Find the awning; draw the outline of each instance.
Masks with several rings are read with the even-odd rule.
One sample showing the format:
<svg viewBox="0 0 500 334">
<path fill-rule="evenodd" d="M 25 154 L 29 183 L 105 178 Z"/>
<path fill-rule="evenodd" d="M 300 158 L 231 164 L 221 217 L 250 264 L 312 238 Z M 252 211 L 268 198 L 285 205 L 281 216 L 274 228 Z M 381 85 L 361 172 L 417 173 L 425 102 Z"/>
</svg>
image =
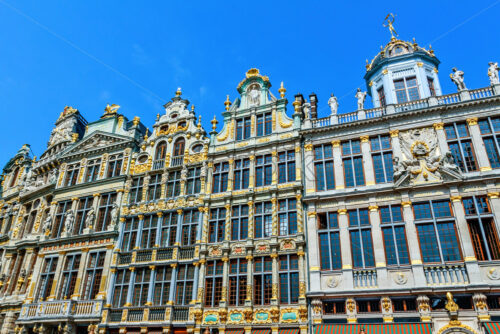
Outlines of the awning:
<svg viewBox="0 0 500 334">
<path fill-rule="evenodd" d="M 225 332 L 225 334 L 244 334 L 245 332 L 245 330 L 243 329 L 226 329 Z"/>
<path fill-rule="evenodd" d="M 496 322 L 485 322 L 484 325 L 487 330 L 488 333 L 491 334 L 500 334 L 500 323 Z"/>
<path fill-rule="evenodd" d="M 255 329 L 250 333 L 255 334 L 269 334 L 271 333 L 271 329 Z"/>
<path fill-rule="evenodd" d="M 286 329 L 281 329 L 279 330 L 279 334 L 299 334 L 299 329 L 297 328 L 284 328 Z"/>
<path fill-rule="evenodd" d="M 431 334 L 431 323 L 388 323 L 386 324 L 325 324 L 317 325 L 315 329 L 315 334 L 361 334 L 363 329 L 365 334 Z"/>
</svg>

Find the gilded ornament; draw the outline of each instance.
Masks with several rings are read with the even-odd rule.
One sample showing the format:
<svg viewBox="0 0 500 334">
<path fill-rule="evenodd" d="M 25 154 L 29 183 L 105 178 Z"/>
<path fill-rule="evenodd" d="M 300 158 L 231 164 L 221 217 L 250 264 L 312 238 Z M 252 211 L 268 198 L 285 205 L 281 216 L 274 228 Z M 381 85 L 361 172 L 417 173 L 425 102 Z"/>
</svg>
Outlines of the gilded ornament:
<svg viewBox="0 0 500 334">
<path fill-rule="evenodd" d="M 307 144 L 305 144 L 304 147 L 306 151 L 312 151 L 313 147 L 313 144 L 309 143 Z"/>
<path fill-rule="evenodd" d="M 467 119 L 466 120 L 468 125 L 471 126 L 477 125 L 478 119 L 479 118 L 469 118 Z"/>
</svg>

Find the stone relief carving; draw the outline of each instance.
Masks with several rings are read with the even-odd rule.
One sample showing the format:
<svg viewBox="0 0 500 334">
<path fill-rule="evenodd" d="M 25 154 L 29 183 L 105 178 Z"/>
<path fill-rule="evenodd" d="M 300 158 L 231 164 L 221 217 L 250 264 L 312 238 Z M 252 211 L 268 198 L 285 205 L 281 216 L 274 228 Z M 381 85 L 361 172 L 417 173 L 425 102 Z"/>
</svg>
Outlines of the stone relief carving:
<svg viewBox="0 0 500 334">
<path fill-rule="evenodd" d="M 393 279 L 396 284 L 400 285 L 404 285 L 407 283 L 408 279 L 407 274 L 402 272 L 397 272 L 393 274 Z"/>
<path fill-rule="evenodd" d="M 341 281 L 341 277 L 339 276 L 334 276 L 326 279 L 326 286 L 329 288 L 334 288 L 338 287 L 338 286 Z"/>
<path fill-rule="evenodd" d="M 72 118 L 68 118 L 58 125 L 52 130 L 50 138 L 48 144 L 48 146 L 52 146 L 59 143 L 66 141 L 70 141 L 71 139 L 72 132 L 73 126 L 76 121 L 76 120 Z"/>
<path fill-rule="evenodd" d="M 487 275 L 489 279 L 494 280 L 499 280 L 500 278 L 500 271 L 496 268 L 490 268 L 488 271 Z"/>
<path fill-rule="evenodd" d="M 429 182 L 438 182 L 443 180 L 456 179 L 461 179 L 461 173 L 459 168 L 454 162 L 450 151 L 443 154 L 439 154 L 437 142 L 437 134 L 433 128 L 425 128 L 421 129 L 414 129 L 399 133 L 402 151 L 402 157 L 393 157 L 394 171 L 394 181 L 396 186 Z"/>
</svg>

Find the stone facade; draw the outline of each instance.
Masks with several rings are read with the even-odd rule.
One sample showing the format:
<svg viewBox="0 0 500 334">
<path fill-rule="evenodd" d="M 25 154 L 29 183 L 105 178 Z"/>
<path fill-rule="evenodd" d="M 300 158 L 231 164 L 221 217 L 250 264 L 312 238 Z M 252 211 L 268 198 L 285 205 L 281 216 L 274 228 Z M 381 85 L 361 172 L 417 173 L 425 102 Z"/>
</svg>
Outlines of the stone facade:
<svg viewBox="0 0 500 334">
<path fill-rule="evenodd" d="M 107 106 L 101 119 L 88 123 L 76 109 L 67 106 L 57 120 L 46 150 L 38 160 L 30 154 L 29 145 L 24 145 L 3 169 L 0 199 L 0 333 L 142 333 L 300 334 L 349 330 L 371 332 L 375 326 L 420 326 L 435 333 L 483 333 L 483 324 L 500 320 L 500 243 L 499 239 L 500 205 L 498 182 L 500 163 L 500 86 L 490 63 L 491 86 L 468 91 L 460 82 L 460 92 L 442 96 L 438 73 L 439 61 L 432 51 L 394 37 L 367 66 L 365 80 L 375 108 L 364 109 L 365 93 L 358 89 L 358 110 L 350 113 L 337 113 L 338 101 L 330 99 L 331 116 L 318 119 L 318 96 L 295 94 L 289 111 L 283 83 L 277 90 L 279 97 L 272 94 L 270 78 L 251 68 L 237 87 L 238 98 L 224 101 L 222 128 L 217 132 L 218 119 L 212 119 L 212 131 L 207 134 L 179 88 L 149 130 L 136 117 L 129 121 L 115 105 Z"/>
</svg>

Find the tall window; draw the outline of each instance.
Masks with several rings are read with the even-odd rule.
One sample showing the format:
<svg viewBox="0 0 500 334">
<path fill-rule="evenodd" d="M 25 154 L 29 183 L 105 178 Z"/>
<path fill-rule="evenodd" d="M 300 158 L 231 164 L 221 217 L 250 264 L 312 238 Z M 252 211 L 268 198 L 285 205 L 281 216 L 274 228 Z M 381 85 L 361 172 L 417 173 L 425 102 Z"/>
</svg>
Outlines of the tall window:
<svg viewBox="0 0 500 334">
<path fill-rule="evenodd" d="M 235 190 L 246 189 L 249 187 L 250 169 L 250 160 L 248 159 L 238 159 L 240 160 L 235 160 L 234 165 L 234 184 L 233 189 Z"/>
<path fill-rule="evenodd" d="M 64 222 L 66 218 L 66 212 L 71 209 L 72 201 L 70 200 L 66 200 L 68 201 L 62 201 L 58 203 L 58 207 L 57 210 L 55 217 L 54 226 L 52 232 L 52 237 L 55 238 L 59 238 L 64 227 Z"/>
<path fill-rule="evenodd" d="M 185 265 L 179 265 L 179 269 L 177 274 L 176 295 L 176 305 L 188 305 L 192 299 L 193 288 L 194 276 L 194 266 L 187 264 Z"/>
<path fill-rule="evenodd" d="M 97 213 L 97 217 L 95 229 L 97 231 L 105 231 L 110 223 L 117 223 L 115 222 L 111 222 L 112 218 L 112 211 L 116 201 L 117 194 L 113 192 L 114 193 L 108 193 L 101 195 L 100 199 Z"/>
<path fill-rule="evenodd" d="M 242 118 L 236 119 L 236 140 L 242 140 L 250 138 L 251 132 L 251 118 L 249 117 L 246 117 Z"/>
<path fill-rule="evenodd" d="M 196 240 L 197 233 L 197 229 L 199 222 L 199 210 L 184 210 L 182 229 L 182 245 L 184 246 L 191 245 L 195 244 Z"/>
<path fill-rule="evenodd" d="M 295 198 L 288 199 L 278 200 L 278 215 L 279 231 L 279 235 L 292 235 L 297 233 L 297 214 L 296 209 L 297 203 Z"/>
<path fill-rule="evenodd" d="M 129 204 L 134 204 L 139 202 L 142 200 L 143 184 L 144 179 L 143 175 L 138 177 L 133 177 L 132 182 L 129 194 Z"/>
<path fill-rule="evenodd" d="M 280 303 L 285 304 L 291 304 L 298 303 L 299 291 L 299 282 L 298 263 L 298 259 L 297 255 L 282 255 L 279 259 L 279 269 L 280 291 Z"/>
<path fill-rule="evenodd" d="M 382 232 L 384 240 L 387 264 L 390 265 L 406 265 L 410 263 L 405 231 L 405 223 L 402 216 L 402 210 L 400 205 L 388 205 L 380 208 L 380 213 Z"/>
<path fill-rule="evenodd" d="M 155 155 L 155 161 L 164 160 L 166 156 L 166 151 L 167 145 L 165 141 L 163 141 L 157 145 Z"/>
<path fill-rule="evenodd" d="M 165 212 L 162 218 L 161 237 L 161 247 L 173 246 L 175 244 L 176 240 L 178 217 L 177 212 L 173 211 L 169 212 Z"/>
<path fill-rule="evenodd" d="M 386 106 L 386 100 L 384 88 L 383 86 L 382 86 L 377 89 L 377 92 L 381 108 Z"/>
<path fill-rule="evenodd" d="M 150 282 L 151 270 L 146 267 L 138 268 L 136 271 L 133 294 L 132 303 L 135 306 L 144 306 L 147 302 L 148 291 Z"/>
<path fill-rule="evenodd" d="M 256 135 L 260 137 L 260 136 L 269 135 L 272 133 L 272 113 L 270 112 L 268 113 L 260 114 L 256 116 L 257 122 L 257 133 Z"/>
<path fill-rule="evenodd" d="M 493 118 L 489 117 L 485 119 L 483 119 L 478 122 L 488 157 L 490 164 L 492 168 L 500 168 L 500 117 Z"/>
<path fill-rule="evenodd" d="M 183 156 L 184 154 L 185 146 L 185 142 L 184 138 L 181 138 L 177 139 L 174 145 L 173 155 L 174 157 Z"/>
<path fill-rule="evenodd" d="M 148 192 L 147 199 L 148 201 L 152 201 L 157 200 L 161 198 L 161 185 L 162 175 L 160 174 L 155 174 L 150 176 L 150 179 L 148 187 Z"/>
<path fill-rule="evenodd" d="M 227 191 L 228 179 L 229 163 L 227 162 L 220 162 L 222 163 L 218 163 L 214 164 L 213 175 L 213 193 L 218 193 Z"/>
<path fill-rule="evenodd" d="M 500 259 L 500 244 L 498 234 L 495 227 L 495 222 L 487 198 L 484 196 L 474 196 L 463 199 L 463 204 L 470 233 L 476 257 L 480 261 L 488 261 Z"/>
<path fill-rule="evenodd" d="M 353 264 L 354 268 L 361 268 L 374 267 L 375 263 L 369 216 L 369 213 L 367 209 L 356 209 L 348 211 L 349 227 Z"/>
<path fill-rule="evenodd" d="M 199 194 L 201 190 L 201 177 L 200 179 L 201 168 L 199 167 L 195 167 L 193 168 L 189 168 L 188 171 L 187 176 L 186 191 L 186 195 Z"/>
<path fill-rule="evenodd" d="M 156 243 L 156 239 L 158 224 L 158 219 L 159 219 L 157 215 L 149 215 L 145 216 L 142 229 L 141 236 L 141 248 L 145 249 L 146 248 L 153 248 Z"/>
<path fill-rule="evenodd" d="M 65 183 L 64 181 L 64 186 L 71 186 L 76 184 L 78 179 L 78 176 L 80 168 L 80 164 L 78 163 L 76 164 L 68 165 L 66 172 Z"/>
<path fill-rule="evenodd" d="M 255 171 L 256 187 L 268 185 L 272 184 L 272 157 L 273 156 L 269 155 L 256 156 Z"/>
<path fill-rule="evenodd" d="M 315 169 L 316 187 L 316 191 L 321 191 L 335 189 L 334 167 L 332 145 L 330 144 L 325 144 L 318 146 L 314 147 L 315 160 L 314 165 Z"/>
<path fill-rule="evenodd" d="M 472 142 L 467 125 L 464 123 L 453 123 L 445 126 L 445 131 L 449 148 L 451 152 L 455 162 L 463 172 L 477 171 L 477 165 Z"/>
<path fill-rule="evenodd" d="M 13 187 L 15 184 L 19 175 L 20 168 L 18 166 L 14 171 L 10 184 L 10 187 Z"/>
<path fill-rule="evenodd" d="M 109 158 L 108 162 L 107 171 L 107 176 L 108 178 L 118 176 L 121 174 L 121 170 L 123 161 L 123 154 L 119 154 L 111 155 Z"/>
<path fill-rule="evenodd" d="M 154 297 L 154 305 L 166 305 L 169 300 L 170 285 L 172 278 L 172 268 L 169 266 L 157 266 L 155 270 L 155 274 Z"/>
<path fill-rule="evenodd" d="M 244 240 L 248 238 L 248 205 L 236 205 L 232 207 L 231 233 L 231 240 Z"/>
<path fill-rule="evenodd" d="M 425 263 L 438 263 L 461 260 L 460 246 L 458 242 L 457 234 L 455 228 L 455 224 L 449 200 L 441 200 L 439 201 L 427 201 L 413 204 L 413 208 L 418 234 L 422 256 Z"/>
<path fill-rule="evenodd" d="M 101 250 L 100 252 L 93 252 L 89 254 L 88 262 L 86 269 L 85 278 L 83 282 L 83 291 L 82 300 L 90 300 L 95 299 L 99 290 L 101 282 L 106 252 Z"/>
<path fill-rule="evenodd" d="M 132 218 L 127 218 L 125 222 L 123 236 L 122 243 L 121 247 L 122 251 L 130 251 L 135 248 L 138 230 L 139 221 L 138 217 L 130 217 Z"/>
<path fill-rule="evenodd" d="M 57 265 L 58 259 L 57 257 L 47 257 L 45 259 L 42 271 L 40 275 L 38 290 L 37 296 L 36 300 L 39 301 L 43 300 L 49 296 L 50 292 L 54 279 L 56 269 Z"/>
<path fill-rule="evenodd" d="M 113 295 L 113 303 L 112 303 L 114 307 L 120 307 L 124 306 L 127 302 L 127 297 L 129 286 L 130 279 L 131 275 L 131 271 L 127 268 L 128 269 L 119 269 L 117 272 L 114 286 Z"/>
<path fill-rule="evenodd" d="M 432 78 L 428 77 L 427 76 L 427 80 L 431 96 L 436 96 L 436 93 L 434 84 L 434 80 Z"/>
<path fill-rule="evenodd" d="M 295 156 L 295 151 L 291 150 L 284 152 L 280 152 L 278 155 L 278 182 L 283 183 L 292 182 L 296 180 Z"/>
<path fill-rule="evenodd" d="M 394 80 L 394 85 L 397 99 L 398 103 L 402 103 L 410 101 L 418 100 L 420 98 L 419 95 L 417 82 L 416 77 L 409 77 L 397 80 Z"/>
<path fill-rule="evenodd" d="M 217 307 L 221 298 L 222 285 L 223 275 L 223 262 L 215 260 L 207 262 L 206 272 L 205 291 L 205 307 Z"/>
<path fill-rule="evenodd" d="M 269 305 L 272 297 L 272 259 L 269 257 L 261 257 L 255 258 L 254 265 L 254 305 Z"/>
<path fill-rule="evenodd" d="M 350 140 L 342 143 L 343 167 L 346 187 L 352 187 L 361 186 L 365 185 L 365 181 L 363 167 L 363 158 L 362 158 L 360 142 L 359 140 Z"/>
<path fill-rule="evenodd" d="M 79 235 L 83 233 L 83 229 L 84 229 L 86 225 L 85 222 L 87 218 L 87 213 L 89 212 L 93 205 L 93 198 L 92 196 L 88 196 L 79 199 L 76 214 L 75 225 L 73 229 L 73 234 L 75 235 Z"/>
<path fill-rule="evenodd" d="M 208 243 L 215 243 L 222 242 L 224 239 L 225 226 L 226 212 L 226 208 L 215 208 L 210 210 L 209 224 Z"/>
<path fill-rule="evenodd" d="M 272 233 L 272 202 L 261 202 L 255 203 L 255 207 L 254 216 L 255 221 L 254 225 L 255 227 L 254 238 L 263 238 L 270 237 Z"/>
<path fill-rule="evenodd" d="M 166 198 L 170 198 L 179 196 L 180 192 L 180 185 L 181 171 L 173 171 L 169 173 L 168 177 L 166 194 Z"/>
<path fill-rule="evenodd" d="M 229 305 L 234 306 L 244 306 L 245 301 L 246 297 L 247 273 L 247 260 L 243 258 L 239 258 L 237 259 L 232 259 L 229 264 Z"/>
<path fill-rule="evenodd" d="M 385 183 L 392 182 L 393 178 L 393 170 L 392 153 L 390 137 L 386 135 L 378 135 L 378 136 L 370 138 L 372 156 L 375 178 L 376 183 Z"/>
<path fill-rule="evenodd" d="M 93 181 L 97 180 L 101 164 L 101 159 L 99 158 L 97 159 L 89 160 L 87 163 L 85 178 L 85 182 L 93 182 Z"/>
<path fill-rule="evenodd" d="M 81 256 L 80 254 L 74 254 L 72 255 L 68 255 L 62 271 L 62 279 L 59 292 L 58 299 L 69 299 L 74 292 L 75 288 L 76 279 L 77 279 Z"/>
<path fill-rule="evenodd" d="M 318 233 L 320 254 L 321 268 L 323 270 L 336 270 L 341 269 L 342 265 L 341 257 L 340 236 L 338 221 L 338 214 L 333 212 L 328 213 L 317 214 L 318 224 Z"/>
</svg>

